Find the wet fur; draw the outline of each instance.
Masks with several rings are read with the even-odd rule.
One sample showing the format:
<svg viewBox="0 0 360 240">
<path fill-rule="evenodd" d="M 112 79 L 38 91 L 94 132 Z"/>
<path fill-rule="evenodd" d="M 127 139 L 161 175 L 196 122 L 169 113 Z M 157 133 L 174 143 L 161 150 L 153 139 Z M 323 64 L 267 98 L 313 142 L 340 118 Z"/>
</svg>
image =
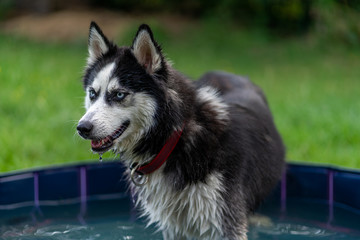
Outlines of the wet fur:
<svg viewBox="0 0 360 240">
<path fill-rule="evenodd" d="M 118 107 L 127 113 L 128 109 L 137 110 L 136 114 L 129 114 L 130 126 L 113 146 L 113 150 L 122 154 L 123 161 L 129 165 L 135 162 L 144 163 L 156 155 L 173 132 L 184 127 L 183 134 L 173 152 L 162 167 L 149 175 L 149 181 L 144 187 L 137 187 L 129 180 L 130 187 L 137 195 L 137 203 L 149 220 L 149 224 L 156 223 L 163 232 L 164 239 L 247 239 L 248 215 L 254 211 L 279 180 L 284 166 L 284 149 L 281 138 L 277 131 L 265 97 L 261 89 L 245 78 L 222 72 L 211 72 L 204 75 L 197 82 L 192 82 L 172 67 L 164 57 L 161 48 L 156 42 L 148 25 L 141 25 L 131 47 L 118 47 L 107 39 L 96 24 L 92 23 L 90 28 L 88 65 L 84 77 L 84 88 L 86 92 L 93 84 L 100 71 L 109 64 L 116 63 L 107 81 L 116 81 L 114 84 L 124 88 L 129 92 L 128 105 L 113 102 L 109 97 L 110 93 L 102 90 L 103 99 L 98 99 L 107 111 L 94 107 L 96 103 L 87 102 L 86 107 L 88 111 L 80 121 L 79 126 L 86 121 L 96 124 L 95 118 L 103 125 L 110 126 L 124 116 L 113 116 Z M 80 135 L 87 139 L 103 138 L 116 129 L 100 131 L 95 125 L 93 130 L 86 135 L 79 130 Z M 111 116 L 105 120 L 98 116 Z M 149 102 L 148 106 L 142 106 Z"/>
</svg>

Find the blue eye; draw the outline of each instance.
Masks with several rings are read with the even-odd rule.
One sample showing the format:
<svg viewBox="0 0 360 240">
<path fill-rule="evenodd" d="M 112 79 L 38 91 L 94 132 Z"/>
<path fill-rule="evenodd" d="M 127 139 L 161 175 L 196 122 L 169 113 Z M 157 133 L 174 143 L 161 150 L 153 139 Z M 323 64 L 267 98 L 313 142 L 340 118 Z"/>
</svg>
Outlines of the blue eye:
<svg viewBox="0 0 360 240">
<path fill-rule="evenodd" d="M 90 100 L 92 100 L 96 99 L 97 95 L 96 91 L 94 89 L 90 89 L 89 92 L 89 96 Z"/>
<path fill-rule="evenodd" d="M 122 100 L 126 97 L 126 93 L 122 92 L 117 92 L 115 97 L 117 101 L 121 101 Z"/>
</svg>

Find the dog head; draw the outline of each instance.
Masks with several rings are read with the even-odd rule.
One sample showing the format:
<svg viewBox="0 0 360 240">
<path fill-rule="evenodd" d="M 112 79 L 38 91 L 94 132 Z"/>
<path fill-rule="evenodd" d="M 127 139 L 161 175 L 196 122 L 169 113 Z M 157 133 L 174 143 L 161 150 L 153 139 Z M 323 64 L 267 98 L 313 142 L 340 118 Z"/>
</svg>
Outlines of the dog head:
<svg viewBox="0 0 360 240">
<path fill-rule="evenodd" d="M 131 149 L 156 123 L 156 111 L 161 112 L 162 104 L 166 104 L 164 86 L 167 80 L 167 64 L 162 54 L 161 49 L 154 39 L 151 29 L 146 25 L 140 25 L 131 47 L 119 47 L 108 40 L 96 23 L 92 22 L 90 26 L 88 45 L 89 54 L 83 82 L 86 94 L 85 99 L 86 114 L 80 119 L 77 128 L 79 135 L 85 139 L 90 139 L 93 152 L 102 153 L 112 149 L 116 151 L 123 149 Z"/>
</svg>

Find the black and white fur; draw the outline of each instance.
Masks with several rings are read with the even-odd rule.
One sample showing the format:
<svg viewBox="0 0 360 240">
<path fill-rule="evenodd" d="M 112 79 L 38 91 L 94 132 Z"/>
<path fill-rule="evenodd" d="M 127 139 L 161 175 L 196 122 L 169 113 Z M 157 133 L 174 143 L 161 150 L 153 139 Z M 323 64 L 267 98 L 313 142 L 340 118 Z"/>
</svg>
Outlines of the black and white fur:
<svg viewBox="0 0 360 240">
<path fill-rule="evenodd" d="M 130 186 L 137 193 L 138 205 L 149 220 L 149 224 L 155 223 L 163 233 L 164 239 L 247 239 L 248 217 L 277 183 L 283 170 L 284 162 L 284 147 L 280 136 L 276 129 L 265 97 L 261 89 L 245 78 L 222 72 L 208 72 L 196 82 L 192 82 L 172 67 L 164 57 L 161 48 L 154 39 L 152 32 L 146 24 L 140 26 L 131 47 L 119 47 L 108 40 L 97 25 L 93 21 L 90 27 L 89 44 L 89 55 L 83 81 L 86 94 L 85 101 L 86 113 L 80 120 L 77 128 L 79 133 L 83 138 L 92 140 L 92 151 L 101 153 L 111 149 L 117 153 L 121 153 L 123 161 L 129 166 L 135 162 L 142 164 L 148 162 L 159 152 L 173 132 L 180 129 L 184 126 L 181 138 L 164 165 L 149 175 L 147 184 L 139 188 L 129 181 Z"/>
</svg>

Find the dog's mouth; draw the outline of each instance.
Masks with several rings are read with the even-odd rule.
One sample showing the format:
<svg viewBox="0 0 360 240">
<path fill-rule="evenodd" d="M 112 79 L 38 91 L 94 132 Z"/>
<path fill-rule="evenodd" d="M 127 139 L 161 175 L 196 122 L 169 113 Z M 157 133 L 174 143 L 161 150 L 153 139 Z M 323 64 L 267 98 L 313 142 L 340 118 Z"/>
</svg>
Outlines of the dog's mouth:
<svg viewBox="0 0 360 240">
<path fill-rule="evenodd" d="M 105 152 L 110 149 L 113 145 L 114 141 L 115 140 L 120 137 L 123 133 L 128 127 L 130 123 L 130 121 L 127 121 L 119 127 L 115 132 L 102 139 L 98 140 L 92 140 L 91 143 L 92 150 L 95 152 Z"/>
</svg>

